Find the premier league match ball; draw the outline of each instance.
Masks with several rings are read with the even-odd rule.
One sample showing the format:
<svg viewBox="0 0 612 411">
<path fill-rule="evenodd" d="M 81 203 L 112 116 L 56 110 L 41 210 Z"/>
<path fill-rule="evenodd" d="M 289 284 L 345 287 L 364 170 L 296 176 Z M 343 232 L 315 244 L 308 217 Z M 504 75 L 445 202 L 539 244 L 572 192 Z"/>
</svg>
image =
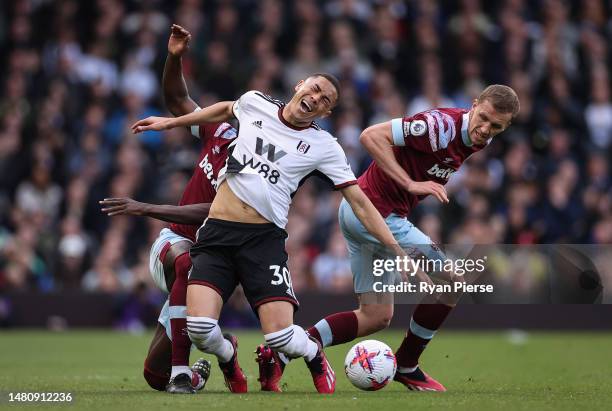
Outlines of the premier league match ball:
<svg viewBox="0 0 612 411">
<path fill-rule="evenodd" d="M 396 371 L 397 365 L 395 356 L 389 346 L 382 342 L 375 340 L 365 340 L 354 345 L 349 351 L 345 359 L 345 372 L 349 380 L 356 387 L 363 390 L 376 391 L 386 386 L 393 378 Z"/>
</svg>

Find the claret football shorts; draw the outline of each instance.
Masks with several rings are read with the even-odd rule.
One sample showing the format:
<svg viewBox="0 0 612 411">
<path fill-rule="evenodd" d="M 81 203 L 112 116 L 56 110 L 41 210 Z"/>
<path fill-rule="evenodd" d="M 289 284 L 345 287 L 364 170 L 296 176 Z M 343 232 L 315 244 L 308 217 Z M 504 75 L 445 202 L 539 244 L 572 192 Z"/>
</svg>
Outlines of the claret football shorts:
<svg viewBox="0 0 612 411">
<path fill-rule="evenodd" d="M 237 285 L 241 284 L 252 309 L 257 313 L 257 307 L 265 303 L 275 301 L 289 301 L 297 311 L 299 304 L 293 291 L 290 273 L 287 267 L 288 256 L 285 250 L 286 231 L 273 224 L 249 224 L 208 218 L 198 232 L 196 243 L 191 248 L 192 269 L 189 276 L 189 284 L 198 284 L 207 286 L 218 292 L 224 302 L 228 300 Z"/>
</svg>

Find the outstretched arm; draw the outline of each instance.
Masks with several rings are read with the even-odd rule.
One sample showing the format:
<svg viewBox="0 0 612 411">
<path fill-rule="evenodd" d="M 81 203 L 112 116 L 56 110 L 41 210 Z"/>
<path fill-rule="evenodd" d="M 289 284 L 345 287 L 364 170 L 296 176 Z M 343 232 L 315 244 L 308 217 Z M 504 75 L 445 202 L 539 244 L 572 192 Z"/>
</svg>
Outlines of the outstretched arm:
<svg viewBox="0 0 612 411">
<path fill-rule="evenodd" d="M 179 116 L 193 112 L 198 106 L 189 95 L 182 69 L 182 56 L 184 52 L 188 50 L 191 34 L 181 26 L 174 24 L 171 27 L 171 33 L 168 42 L 168 54 L 165 62 L 162 80 L 163 93 L 166 107 L 174 116 Z"/>
<path fill-rule="evenodd" d="M 175 118 L 157 117 L 153 116 L 139 121 L 131 126 L 133 133 L 138 133 L 150 130 L 160 131 L 177 127 L 197 125 L 203 123 L 213 123 L 227 121 L 233 117 L 232 108 L 234 101 L 224 101 L 212 105 L 201 110 L 197 111 Z"/>
<path fill-rule="evenodd" d="M 104 207 L 100 210 L 109 216 L 126 215 L 145 216 L 168 222 L 181 224 L 194 225 L 199 225 L 207 218 L 210 207 L 210 203 L 204 203 L 180 206 L 168 205 L 158 205 L 140 202 L 134 200 L 130 198 L 106 198 L 98 203 Z"/>
<path fill-rule="evenodd" d="M 393 151 L 393 139 L 391 121 L 374 125 L 363 131 L 360 137 L 360 141 L 373 158 L 379 167 L 392 179 L 403 188 L 409 192 L 416 195 L 433 195 L 440 201 L 444 203 L 449 202 L 446 190 L 442 185 L 432 181 L 428 181 L 418 182 L 413 180 L 397 161 Z"/>
</svg>

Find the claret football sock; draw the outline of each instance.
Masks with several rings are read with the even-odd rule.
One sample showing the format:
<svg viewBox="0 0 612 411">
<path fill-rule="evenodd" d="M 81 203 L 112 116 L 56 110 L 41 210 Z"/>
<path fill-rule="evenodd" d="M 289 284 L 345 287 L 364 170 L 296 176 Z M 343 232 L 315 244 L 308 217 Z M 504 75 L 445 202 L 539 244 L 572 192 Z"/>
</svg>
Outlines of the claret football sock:
<svg viewBox="0 0 612 411">
<path fill-rule="evenodd" d="M 358 321 L 355 312 L 351 311 L 346 311 L 330 315 L 321 320 L 307 330 L 310 336 L 318 340 L 323 348 L 340 344 L 352 341 L 357 337 L 358 329 Z"/>
<path fill-rule="evenodd" d="M 415 370 L 417 366 L 422 353 L 452 309 L 452 306 L 441 304 L 419 304 L 416 308 L 411 319 L 410 327 L 406 334 L 406 336 L 397 350 L 396 353 L 398 368 L 401 372 L 411 372 Z"/>
<path fill-rule="evenodd" d="M 172 342 L 172 367 L 173 365 L 172 377 L 181 372 L 175 372 L 175 366 L 180 367 L 181 370 L 189 369 L 188 365 L 191 343 L 187 332 L 186 315 L 186 298 L 188 275 L 189 270 L 191 266 L 191 261 L 188 253 L 184 253 L 176 258 L 174 263 L 175 275 L 175 280 L 170 291 L 169 302 L 169 306 Z M 191 371 L 187 371 L 186 374 L 191 375 Z"/>
</svg>

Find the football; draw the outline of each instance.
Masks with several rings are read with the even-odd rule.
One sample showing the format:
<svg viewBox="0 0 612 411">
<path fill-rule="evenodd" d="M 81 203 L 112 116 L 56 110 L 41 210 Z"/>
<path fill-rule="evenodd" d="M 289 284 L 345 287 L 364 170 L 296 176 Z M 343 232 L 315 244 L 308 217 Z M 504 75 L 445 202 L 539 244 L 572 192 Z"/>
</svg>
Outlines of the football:
<svg viewBox="0 0 612 411">
<path fill-rule="evenodd" d="M 389 346 L 382 342 L 375 340 L 365 340 L 354 345 L 347 354 L 345 360 L 345 372 L 350 382 L 356 387 L 363 390 L 376 391 L 386 386 L 393 378 L 396 371 L 397 365 L 395 356 Z"/>
</svg>

